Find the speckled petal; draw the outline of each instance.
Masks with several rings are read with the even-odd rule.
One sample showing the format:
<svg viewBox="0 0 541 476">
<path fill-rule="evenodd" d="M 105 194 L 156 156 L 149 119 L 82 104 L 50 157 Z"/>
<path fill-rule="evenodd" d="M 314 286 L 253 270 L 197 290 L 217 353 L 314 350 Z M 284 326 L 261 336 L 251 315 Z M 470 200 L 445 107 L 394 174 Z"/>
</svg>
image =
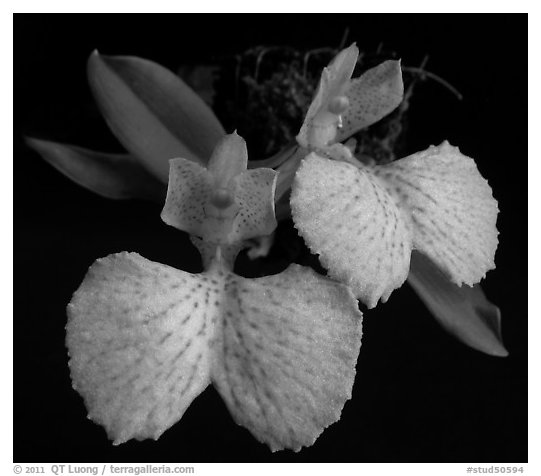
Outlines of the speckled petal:
<svg viewBox="0 0 541 476">
<path fill-rule="evenodd" d="M 401 70 L 399 61 L 389 60 L 367 71 L 361 77 L 351 80 L 345 93 L 350 102 L 350 106 L 342 115 L 342 127 L 338 131 L 336 141 L 341 142 L 360 130 L 367 127 L 383 118 L 396 108 L 401 102 L 403 98 L 403 86 Z"/>
<path fill-rule="evenodd" d="M 260 168 L 245 171 L 236 178 L 237 182 L 236 202 L 239 206 L 239 210 L 234 220 L 232 232 L 228 240 L 233 243 L 239 241 L 270 234 L 275 229 L 277 225 L 274 212 L 274 195 L 278 173 L 271 169 Z"/>
<path fill-rule="evenodd" d="M 413 240 L 414 247 L 431 258 L 456 285 L 466 284 L 470 286 L 480 281 L 485 275 L 487 271 L 494 268 L 494 257 L 498 242 L 498 233 L 496 226 L 498 207 L 487 181 L 481 176 L 473 159 L 461 154 L 458 149 L 445 142 L 438 147 L 432 146 L 426 150 L 389 164 L 374 168 L 374 172 L 380 177 L 396 200 L 409 210 L 414 231 Z"/>
<path fill-rule="evenodd" d="M 373 176 L 368 168 L 320 157 L 312 153 L 303 162 L 296 175 L 291 198 L 292 215 L 297 228 L 311 250 L 320 255 L 321 262 L 329 271 L 331 276 L 351 286 L 355 294 L 369 307 L 374 307 L 380 298 L 385 301 L 393 290 L 400 286 L 407 279 L 412 243 L 412 237 L 406 216 L 377 178 Z"/>
<path fill-rule="evenodd" d="M 208 342 L 214 327 L 211 317 L 217 289 L 204 275 L 194 275 L 160 264 L 149 261 L 134 253 L 120 253 L 95 261 L 68 307 L 67 342 L 73 386 L 83 397 L 91 419 L 104 426 L 110 438 L 118 445 L 130 439 L 157 438 L 180 418 L 192 401 L 209 383 L 209 359 Z"/>
<path fill-rule="evenodd" d="M 184 159 L 172 159 L 170 163 L 169 183 L 165 205 L 161 214 L 162 220 L 168 224 L 193 235 L 207 238 L 205 232 L 209 227 L 209 221 L 206 216 L 205 207 L 209 201 L 213 190 L 212 178 L 207 169 L 191 161 Z M 219 220 L 214 221 L 215 226 L 221 224 Z"/>
<path fill-rule="evenodd" d="M 303 446 L 311 445 L 326 427 L 338 420 L 345 402 L 350 398 L 360 344 L 362 315 L 350 290 L 344 286 L 318 275 L 311 270 L 292 264 L 286 271 L 278 275 L 250 280 L 230 274 L 225 286 L 226 298 L 222 332 L 217 334 L 215 359 L 212 368 L 212 378 L 237 423 L 249 429 L 256 438 L 270 446 L 273 451 L 286 448 L 298 451 Z"/>
</svg>

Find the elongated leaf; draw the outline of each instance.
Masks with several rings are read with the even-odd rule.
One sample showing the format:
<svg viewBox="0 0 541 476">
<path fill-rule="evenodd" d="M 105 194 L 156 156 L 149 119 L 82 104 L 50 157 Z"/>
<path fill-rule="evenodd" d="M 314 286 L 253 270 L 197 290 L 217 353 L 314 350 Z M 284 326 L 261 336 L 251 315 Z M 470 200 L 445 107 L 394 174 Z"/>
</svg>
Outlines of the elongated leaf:
<svg viewBox="0 0 541 476">
<path fill-rule="evenodd" d="M 499 308 L 488 301 L 479 285 L 471 287 L 464 285 L 460 287 L 454 284 L 434 265 L 430 259 L 417 252 L 413 252 L 411 259 L 410 271 L 408 281 L 439 323 L 449 332 L 470 347 L 490 355 L 504 357 L 509 354 L 503 345 L 501 333 L 501 317 Z"/>
<path fill-rule="evenodd" d="M 106 198 L 119 199 L 137 198 L 163 202 L 166 194 L 166 186 L 149 173 L 138 161 L 128 154 L 113 154 L 98 152 L 76 146 L 31 138 L 27 138 L 26 143 L 37 152 L 51 165 L 78 184 Z"/>
<path fill-rule="evenodd" d="M 163 182 L 167 182 L 168 174 L 168 159 L 181 157 L 205 164 L 218 140 L 226 133 L 209 107 L 186 84 L 170 71 L 157 64 L 147 60 L 135 57 L 106 57 L 94 52 L 90 57 L 88 63 L 88 76 L 91 88 L 102 112 L 113 132 L 128 151 L 141 160 L 146 167 Z"/>
</svg>

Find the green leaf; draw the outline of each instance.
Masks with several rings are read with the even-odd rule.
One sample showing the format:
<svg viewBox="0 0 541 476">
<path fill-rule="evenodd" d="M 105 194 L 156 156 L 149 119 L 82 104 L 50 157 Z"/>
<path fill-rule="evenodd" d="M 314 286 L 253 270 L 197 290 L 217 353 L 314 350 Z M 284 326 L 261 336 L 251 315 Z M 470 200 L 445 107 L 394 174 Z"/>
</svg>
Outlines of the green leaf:
<svg viewBox="0 0 541 476">
<path fill-rule="evenodd" d="M 163 182 L 167 182 L 169 169 L 168 160 L 172 158 L 184 158 L 204 164 L 210 156 L 215 145 L 225 133 L 217 118 L 204 101 L 173 73 L 160 65 L 141 58 L 116 56 L 101 56 L 95 51 L 88 60 L 88 77 L 92 91 L 105 118 L 113 132 L 128 151 L 141 160 L 145 167 Z"/>
<path fill-rule="evenodd" d="M 499 308 L 488 301 L 479 284 L 472 287 L 464 285 L 460 287 L 454 284 L 434 265 L 430 259 L 417 252 L 412 252 L 410 271 L 408 281 L 442 327 L 468 346 L 485 353 L 494 356 L 504 357 L 509 354 L 503 345 L 501 331 L 501 316 Z"/>
<path fill-rule="evenodd" d="M 36 151 L 51 165 L 78 184 L 106 198 L 121 199 L 138 198 L 163 202 L 166 194 L 166 186 L 149 173 L 136 159 L 126 154 L 111 154 L 98 152 L 70 145 L 31 138 L 26 138 L 27 145 Z"/>
</svg>

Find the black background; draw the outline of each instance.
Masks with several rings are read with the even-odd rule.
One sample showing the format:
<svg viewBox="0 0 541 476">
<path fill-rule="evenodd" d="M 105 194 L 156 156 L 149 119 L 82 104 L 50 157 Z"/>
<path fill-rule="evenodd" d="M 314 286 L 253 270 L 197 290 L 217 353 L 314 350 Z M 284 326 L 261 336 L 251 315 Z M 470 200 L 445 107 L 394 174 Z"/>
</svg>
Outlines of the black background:
<svg viewBox="0 0 541 476">
<path fill-rule="evenodd" d="M 222 15 L 16 15 L 14 24 L 15 143 L 14 166 L 15 313 L 14 320 L 14 460 L 20 462 L 42 461 L 207 462 L 237 461 L 476 462 L 525 462 L 527 458 L 527 219 L 527 78 L 527 17 L 523 15 Z M 198 257 L 184 235 L 159 221 L 160 206 L 138 202 L 117 202 L 98 197 L 69 181 L 22 144 L 21 136 L 25 134 L 107 150 L 119 150 L 92 102 L 85 75 L 86 58 L 95 47 L 105 54 L 129 54 L 149 58 L 174 70 L 183 64 L 210 60 L 220 55 L 234 54 L 259 44 L 286 44 L 305 49 L 338 45 L 346 26 L 361 49 L 375 50 L 379 43 L 401 55 L 403 64 L 417 66 L 425 54 L 431 55 L 427 69 L 445 78 L 465 96 L 461 103 L 437 83 L 424 83 L 413 98 L 409 141 L 410 153 L 447 139 L 477 161 L 481 173 L 489 180 L 500 207 L 500 244 L 496 257 L 497 270 L 489 273 L 483 285 L 490 299 L 502 309 L 504 342 L 511 355 L 505 359 L 489 357 L 466 347 L 443 332 L 407 285 L 394 292 L 389 302 L 365 314 L 363 340 L 352 400 L 346 404 L 341 420 L 326 430 L 313 446 L 296 454 L 288 451 L 273 454 L 233 421 L 219 395 L 210 387 L 194 401 L 181 420 L 157 441 L 131 442 L 114 448 L 107 440 L 103 429 L 87 420 L 83 401 L 71 387 L 64 344 L 65 307 L 94 259 L 123 250 L 135 251 L 148 258 L 190 271 L 199 271 Z"/>
</svg>

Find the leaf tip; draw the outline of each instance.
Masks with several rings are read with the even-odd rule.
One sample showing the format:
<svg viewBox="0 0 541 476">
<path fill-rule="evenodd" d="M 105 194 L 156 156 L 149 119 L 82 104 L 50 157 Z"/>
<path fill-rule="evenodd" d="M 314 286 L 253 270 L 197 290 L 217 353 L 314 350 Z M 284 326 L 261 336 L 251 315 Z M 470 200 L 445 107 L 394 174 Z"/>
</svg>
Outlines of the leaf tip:
<svg viewBox="0 0 541 476">
<path fill-rule="evenodd" d="M 38 140 L 34 138 L 29 136 L 23 135 L 23 140 L 26 145 L 32 148 L 34 148 L 34 144 Z"/>
<path fill-rule="evenodd" d="M 493 354 L 491 354 L 495 357 L 500 357 L 504 358 L 509 356 L 509 353 L 507 349 L 502 345 L 500 349 L 499 349 Z"/>
<path fill-rule="evenodd" d="M 33 150 L 39 154 L 47 160 L 47 158 L 43 154 L 46 148 L 47 144 L 53 144 L 53 143 L 29 136 L 23 136 L 23 140 L 26 146 Z"/>
<path fill-rule="evenodd" d="M 87 61 L 87 66 L 90 66 L 97 61 L 101 59 L 101 55 L 96 47 L 90 54 Z"/>
</svg>

